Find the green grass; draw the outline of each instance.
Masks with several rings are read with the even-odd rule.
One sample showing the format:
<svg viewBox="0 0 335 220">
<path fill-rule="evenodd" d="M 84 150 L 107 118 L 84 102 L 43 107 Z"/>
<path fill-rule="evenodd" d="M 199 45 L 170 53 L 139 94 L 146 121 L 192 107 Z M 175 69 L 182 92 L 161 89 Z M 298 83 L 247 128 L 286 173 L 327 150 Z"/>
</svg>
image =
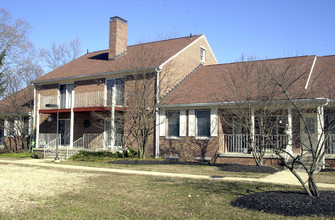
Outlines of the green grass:
<svg viewBox="0 0 335 220">
<path fill-rule="evenodd" d="M 6 153 L 0 154 L 0 157 L 4 157 L 15 158 L 29 158 L 33 157 L 33 153 L 26 152 L 23 152 L 19 153 Z"/>
<path fill-rule="evenodd" d="M 275 186 L 267 184 L 253 184 L 185 179 L 130 175 L 112 174 L 106 175 L 96 176 L 89 179 L 89 185 L 81 190 L 60 195 L 56 197 L 47 199 L 42 202 L 36 197 L 37 205 L 26 211 L 17 210 L 15 214 L 1 213 L 0 219 L 292 219 L 292 217 L 287 217 L 237 208 L 230 205 L 231 201 L 241 196 L 257 192 L 277 190 L 297 190 L 298 188 L 291 187 Z"/>
<path fill-rule="evenodd" d="M 176 173 L 180 173 L 200 175 L 220 176 L 233 177 L 244 177 L 257 178 L 264 177 L 270 175 L 267 173 L 262 173 L 240 172 L 236 172 L 224 171 L 220 169 L 221 168 L 216 166 L 202 165 L 189 165 L 177 164 L 165 165 L 167 164 L 161 165 L 136 165 L 114 164 L 109 164 L 104 161 L 74 161 L 68 160 L 70 161 L 61 161 L 62 164 L 74 165 L 94 167 L 102 167 L 106 168 L 125 169 L 133 170 L 152 171 L 159 172 Z"/>
</svg>

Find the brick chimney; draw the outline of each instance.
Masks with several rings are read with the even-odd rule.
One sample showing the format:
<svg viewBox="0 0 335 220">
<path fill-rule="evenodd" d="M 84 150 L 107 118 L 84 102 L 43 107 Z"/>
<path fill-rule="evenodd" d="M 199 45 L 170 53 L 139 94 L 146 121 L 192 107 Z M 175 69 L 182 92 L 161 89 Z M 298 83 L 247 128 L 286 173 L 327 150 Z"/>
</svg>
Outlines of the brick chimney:
<svg viewBox="0 0 335 220">
<path fill-rule="evenodd" d="M 110 18 L 110 25 L 109 42 L 109 46 L 108 59 L 110 60 L 114 60 L 118 58 L 120 56 L 127 52 L 127 30 L 128 26 L 127 21 L 117 16 Z"/>
</svg>

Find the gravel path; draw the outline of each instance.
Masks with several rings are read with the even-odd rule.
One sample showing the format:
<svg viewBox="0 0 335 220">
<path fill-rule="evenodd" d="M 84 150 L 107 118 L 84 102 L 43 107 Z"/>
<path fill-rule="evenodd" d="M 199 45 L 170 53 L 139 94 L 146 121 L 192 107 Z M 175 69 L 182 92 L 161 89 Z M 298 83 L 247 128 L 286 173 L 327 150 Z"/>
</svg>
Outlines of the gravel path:
<svg viewBox="0 0 335 220">
<path fill-rule="evenodd" d="M 71 191 L 81 189 L 79 188 L 86 186 L 87 182 L 86 179 L 95 174 L 82 172 L 69 172 L 61 170 L 55 170 L 38 167 L 25 166 L 10 164 L 0 164 L 0 212 L 16 212 L 19 210 L 23 211 L 37 203 L 43 203 L 47 198 Z"/>
</svg>

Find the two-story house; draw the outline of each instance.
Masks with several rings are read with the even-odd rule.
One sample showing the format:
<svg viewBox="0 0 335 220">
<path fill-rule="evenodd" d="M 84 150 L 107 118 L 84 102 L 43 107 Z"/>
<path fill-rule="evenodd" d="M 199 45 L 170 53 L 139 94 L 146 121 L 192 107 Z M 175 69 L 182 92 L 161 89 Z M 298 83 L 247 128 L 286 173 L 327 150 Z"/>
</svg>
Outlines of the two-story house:
<svg viewBox="0 0 335 220">
<path fill-rule="evenodd" d="M 102 51 L 90 52 L 67 64 L 35 80 L 34 85 L 36 146 L 38 148 L 55 143 L 57 128 L 60 135 L 61 146 L 76 147 L 79 143 L 86 148 L 102 148 L 115 150 L 123 148 L 125 131 L 124 126 L 128 121 L 117 120 L 128 110 L 129 101 L 127 97 L 128 88 L 132 88 L 134 77 L 138 74 L 148 73 L 154 79 L 151 87 L 156 95 L 152 96 L 152 101 L 157 102 L 191 73 L 201 65 L 216 64 L 216 59 L 204 35 L 199 35 L 127 46 L 127 21 L 119 17 L 112 17 L 110 21 L 109 48 Z M 153 141 L 150 147 L 150 154 L 158 153 L 158 143 Z M 107 119 L 96 117 L 97 113 L 106 114 Z"/>
</svg>

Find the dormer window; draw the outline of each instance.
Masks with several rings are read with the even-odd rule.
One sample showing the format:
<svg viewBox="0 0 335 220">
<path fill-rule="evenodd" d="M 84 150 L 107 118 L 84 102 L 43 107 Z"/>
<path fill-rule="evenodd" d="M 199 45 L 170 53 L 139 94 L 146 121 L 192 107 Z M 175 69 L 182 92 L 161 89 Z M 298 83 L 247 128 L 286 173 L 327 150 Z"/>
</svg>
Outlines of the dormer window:
<svg viewBox="0 0 335 220">
<path fill-rule="evenodd" d="M 205 62 L 206 60 L 206 52 L 205 48 L 201 47 L 200 48 L 200 60 L 201 62 Z"/>
</svg>

